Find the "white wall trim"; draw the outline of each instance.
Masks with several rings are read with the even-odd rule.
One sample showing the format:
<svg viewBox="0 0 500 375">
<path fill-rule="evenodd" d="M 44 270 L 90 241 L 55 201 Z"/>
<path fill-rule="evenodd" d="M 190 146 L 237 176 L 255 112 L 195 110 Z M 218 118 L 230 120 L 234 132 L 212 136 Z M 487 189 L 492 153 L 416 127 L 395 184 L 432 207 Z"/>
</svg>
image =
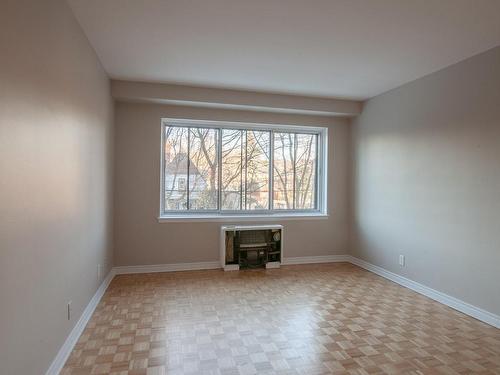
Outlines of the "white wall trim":
<svg viewBox="0 0 500 375">
<path fill-rule="evenodd" d="M 72 351 L 80 336 L 84 330 L 98 304 L 115 275 L 113 268 L 105 278 L 88 304 L 77 322 L 66 339 L 50 366 L 45 375 L 55 375 L 59 374 Z"/>
<path fill-rule="evenodd" d="M 350 255 L 325 255 L 323 256 L 316 256 L 294 257 L 285 257 L 282 265 L 291 265 L 308 264 L 321 263 L 344 262 L 350 262 Z"/>
<path fill-rule="evenodd" d="M 225 215 L 221 214 L 205 215 L 196 216 L 192 214 L 188 215 L 169 215 L 159 216 L 157 219 L 159 223 L 188 222 L 215 222 L 232 223 L 236 222 L 275 221 L 308 220 L 328 220 L 330 215 L 321 213 L 309 213 L 295 214 L 289 213 L 291 214 L 269 214 L 253 215 L 249 214 L 245 215 Z"/>
<path fill-rule="evenodd" d="M 200 270 L 219 269 L 221 268 L 220 261 L 210 261 L 206 262 L 184 263 L 161 264 L 151 265 L 125 266 L 118 266 L 114 268 L 115 274 L 125 274 L 144 273 L 167 272 L 181 271 Z"/>
<path fill-rule="evenodd" d="M 207 262 L 179 263 L 147 265 L 127 266 L 120 266 L 114 267 L 114 272 L 116 275 L 123 274 L 146 273 L 167 272 L 183 271 L 200 270 L 221 269 L 220 261 L 208 261 Z M 283 265 L 292 265 L 305 264 L 320 263 L 343 262 L 350 262 L 350 256 L 346 255 L 326 255 L 324 256 L 289 257 L 284 259 Z"/>
<path fill-rule="evenodd" d="M 352 256 L 348 256 L 351 263 L 367 270 L 412 290 L 430 298 L 445 305 L 497 328 L 500 328 L 500 316 L 475 306 L 456 298 L 409 279 L 389 271 L 381 267 L 377 266 L 358 258 Z"/>
</svg>

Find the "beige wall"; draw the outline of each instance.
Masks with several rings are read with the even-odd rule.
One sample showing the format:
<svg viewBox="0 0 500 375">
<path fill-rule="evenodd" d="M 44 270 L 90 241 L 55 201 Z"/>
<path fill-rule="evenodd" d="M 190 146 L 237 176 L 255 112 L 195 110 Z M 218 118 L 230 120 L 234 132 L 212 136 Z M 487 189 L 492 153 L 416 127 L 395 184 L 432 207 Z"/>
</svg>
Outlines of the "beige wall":
<svg viewBox="0 0 500 375">
<path fill-rule="evenodd" d="M 115 253 L 115 266 L 210 261 L 218 261 L 220 222 L 188 223 L 158 223 L 159 203 L 160 145 L 160 118 L 166 117 L 271 123 L 298 124 L 329 127 L 329 218 L 320 220 L 281 221 L 277 220 L 269 223 L 283 223 L 285 227 L 285 255 L 290 257 L 335 254 L 345 254 L 347 250 L 347 156 L 348 120 L 314 116 L 275 114 L 256 112 L 120 102 L 115 105 L 116 127 L 115 164 L 115 209 L 114 213 Z"/>
<path fill-rule="evenodd" d="M 103 275 L 109 271 L 112 261 L 111 231 L 112 119 L 113 106 L 109 93 L 109 81 L 64 0 L 29 1 L 2 1 L 0 16 L 0 336 L 0 374 L 39 375 L 45 372 L 102 280 L 97 280 L 97 263 L 104 265 Z M 68 322 L 66 315 L 67 300 L 73 300 L 73 318 Z"/>
<path fill-rule="evenodd" d="M 365 102 L 363 113 L 353 124 L 353 220 L 352 243 L 353 254 L 363 259 L 494 313 L 500 314 L 500 47 L 498 47 Z M 403 268 L 398 265 L 398 254 L 405 254 L 407 265 Z"/>
</svg>

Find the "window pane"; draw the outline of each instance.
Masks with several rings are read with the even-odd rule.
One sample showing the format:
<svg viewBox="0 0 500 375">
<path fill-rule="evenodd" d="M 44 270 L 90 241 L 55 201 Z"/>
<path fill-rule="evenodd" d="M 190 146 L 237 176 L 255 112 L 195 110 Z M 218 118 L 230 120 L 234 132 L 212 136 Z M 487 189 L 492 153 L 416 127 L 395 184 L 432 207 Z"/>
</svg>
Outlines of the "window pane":
<svg viewBox="0 0 500 375">
<path fill-rule="evenodd" d="M 269 167 L 270 133 L 265 131 L 246 131 L 247 136 L 246 149 L 246 170 L 245 174 L 246 180 L 246 187 L 245 208 L 249 210 L 258 209 L 269 209 Z"/>
<path fill-rule="evenodd" d="M 218 132 L 216 129 L 196 128 L 190 128 L 189 141 L 189 178 L 188 182 L 189 188 L 189 209 L 196 210 L 217 210 L 218 188 L 217 142 Z"/>
<path fill-rule="evenodd" d="M 242 173 L 243 131 L 239 130 L 226 129 L 222 129 L 222 197 L 221 208 L 224 210 L 240 210 L 242 202 L 242 192 L 243 175 Z"/>
<path fill-rule="evenodd" d="M 317 139 L 317 135 L 303 134 L 297 134 L 296 139 L 296 152 L 295 183 L 295 209 L 315 209 L 315 194 L 316 172 L 316 159 L 317 155 L 316 151 Z"/>
<path fill-rule="evenodd" d="M 164 188 L 165 192 L 164 199 L 164 210 L 187 210 L 187 188 L 186 184 L 187 176 L 187 168 L 188 152 L 187 148 L 188 140 L 188 129 L 183 127 L 172 127 L 166 126 L 164 129 L 165 133 L 164 164 Z"/>
<path fill-rule="evenodd" d="M 274 144 L 273 189 L 273 209 L 293 209 L 293 202 L 294 198 L 293 189 L 294 184 L 295 142 L 295 137 L 293 133 L 284 133 L 274 132 Z"/>
</svg>

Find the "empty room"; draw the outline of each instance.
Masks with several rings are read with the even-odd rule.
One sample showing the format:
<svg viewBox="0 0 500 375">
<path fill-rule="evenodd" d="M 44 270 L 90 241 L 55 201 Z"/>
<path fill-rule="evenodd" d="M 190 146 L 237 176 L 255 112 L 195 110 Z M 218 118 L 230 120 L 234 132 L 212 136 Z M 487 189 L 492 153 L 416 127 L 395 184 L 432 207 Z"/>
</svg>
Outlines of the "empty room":
<svg viewBox="0 0 500 375">
<path fill-rule="evenodd" d="M 500 0 L 0 0 L 0 375 L 199 375 L 353 375 L 386 374 L 500 375 Z"/>
</svg>

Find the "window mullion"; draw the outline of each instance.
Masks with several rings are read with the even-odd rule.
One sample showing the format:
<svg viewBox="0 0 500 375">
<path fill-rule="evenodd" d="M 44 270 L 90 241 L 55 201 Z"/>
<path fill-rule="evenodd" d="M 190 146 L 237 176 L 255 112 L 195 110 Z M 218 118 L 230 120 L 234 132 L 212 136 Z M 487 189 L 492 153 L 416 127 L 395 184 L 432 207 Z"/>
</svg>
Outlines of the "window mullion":
<svg viewBox="0 0 500 375">
<path fill-rule="evenodd" d="M 164 214 L 166 210 L 165 203 L 166 198 L 165 179 L 165 171 L 166 161 L 165 157 L 166 149 L 166 137 L 165 133 L 166 131 L 166 127 L 163 123 L 161 126 L 161 148 L 162 146 L 161 153 L 161 173 L 160 188 L 161 192 L 160 203 L 160 214 Z"/>
<path fill-rule="evenodd" d="M 319 182 L 322 181 L 322 177 L 320 175 L 320 169 L 318 156 L 320 151 L 319 148 L 320 147 L 319 136 L 315 134 L 316 143 L 315 152 L 316 150 L 315 157 L 315 168 L 316 172 L 314 184 L 315 186 L 314 191 L 315 195 L 314 200 L 314 209 L 318 209 L 319 207 L 319 196 L 320 190 Z"/>
<path fill-rule="evenodd" d="M 272 210 L 274 209 L 274 205 L 273 201 L 274 197 L 274 180 L 273 182 L 274 176 L 274 131 L 270 131 L 269 154 L 269 180 L 268 178 L 269 184 L 269 209 Z"/>
<path fill-rule="evenodd" d="M 247 199 L 248 187 L 248 130 L 245 130 L 245 163 L 244 184 L 244 209 L 247 210 L 248 208 L 247 203 L 248 203 Z"/>
<path fill-rule="evenodd" d="M 222 209 L 222 130 L 220 127 L 218 130 L 217 151 L 218 169 L 218 187 L 217 202 L 217 206 L 219 213 Z"/>
<path fill-rule="evenodd" d="M 191 161 L 190 154 L 190 138 L 191 128 L 188 127 L 187 130 L 188 134 L 187 139 L 187 191 L 186 196 L 187 210 L 190 210 L 190 159 Z"/>
<path fill-rule="evenodd" d="M 242 210 L 243 208 L 243 160 L 243 135 L 244 131 L 242 129 L 240 132 L 240 169 L 241 167 L 240 176 L 240 208 L 238 209 Z"/>
<path fill-rule="evenodd" d="M 296 190 L 296 173 L 297 153 L 297 134 L 295 133 L 294 132 L 293 145 L 294 150 L 293 155 L 293 208 L 295 211 L 296 207 L 296 199 L 297 195 Z"/>
</svg>

